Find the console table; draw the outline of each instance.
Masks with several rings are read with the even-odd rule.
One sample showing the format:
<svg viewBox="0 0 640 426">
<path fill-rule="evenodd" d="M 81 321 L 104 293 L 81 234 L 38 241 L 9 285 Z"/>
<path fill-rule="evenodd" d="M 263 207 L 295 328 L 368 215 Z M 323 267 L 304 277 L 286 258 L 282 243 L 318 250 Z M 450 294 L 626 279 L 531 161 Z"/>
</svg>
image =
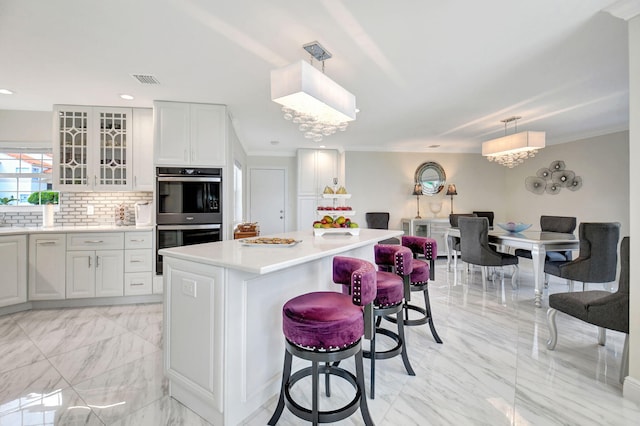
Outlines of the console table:
<svg viewBox="0 0 640 426">
<path fill-rule="evenodd" d="M 419 219 L 411 218 L 403 218 L 401 221 L 403 230 L 405 235 L 418 236 L 432 238 L 436 240 L 438 249 L 438 256 L 446 256 L 445 246 L 446 247 L 445 233 L 450 226 L 448 218 L 423 218 Z"/>
</svg>

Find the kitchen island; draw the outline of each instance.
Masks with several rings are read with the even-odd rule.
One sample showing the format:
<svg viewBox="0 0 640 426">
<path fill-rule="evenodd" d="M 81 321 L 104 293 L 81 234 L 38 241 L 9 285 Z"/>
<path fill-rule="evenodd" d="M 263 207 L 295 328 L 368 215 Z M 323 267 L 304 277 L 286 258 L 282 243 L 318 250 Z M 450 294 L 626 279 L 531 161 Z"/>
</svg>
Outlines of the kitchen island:
<svg viewBox="0 0 640 426">
<path fill-rule="evenodd" d="M 284 344 L 281 322 L 281 308 L 288 299 L 307 292 L 322 290 L 342 291 L 340 287 L 332 282 L 332 258 L 337 255 L 355 257 L 373 261 L 373 247 L 378 241 L 402 235 L 402 231 L 361 229 L 359 235 L 333 234 L 314 236 L 311 230 L 268 236 L 293 239 L 298 242 L 290 246 L 249 245 L 242 240 L 231 240 L 159 250 L 164 257 L 164 363 L 170 395 L 215 425 L 236 425 L 278 393 L 281 378 Z"/>
</svg>

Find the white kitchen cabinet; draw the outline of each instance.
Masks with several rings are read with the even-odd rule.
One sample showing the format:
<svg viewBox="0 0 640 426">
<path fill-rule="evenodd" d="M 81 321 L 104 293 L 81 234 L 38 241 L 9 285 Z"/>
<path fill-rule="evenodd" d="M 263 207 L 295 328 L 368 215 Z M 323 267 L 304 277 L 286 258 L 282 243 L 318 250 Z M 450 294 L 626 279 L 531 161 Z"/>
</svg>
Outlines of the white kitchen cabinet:
<svg viewBox="0 0 640 426">
<path fill-rule="evenodd" d="M 341 174 L 339 172 L 339 158 L 337 150 L 311 149 L 300 149 L 297 151 L 298 165 L 298 182 L 297 205 L 298 216 L 297 221 L 298 229 L 303 229 L 311 227 L 316 215 L 319 199 L 319 193 L 321 195 L 326 185 L 333 188 L 334 184 L 334 178 L 339 178 Z"/>
<path fill-rule="evenodd" d="M 40 300 L 65 299 L 65 270 L 66 234 L 62 233 L 55 234 L 33 234 L 29 236 L 28 277 L 28 300 Z"/>
<path fill-rule="evenodd" d="M 226 106 L 223 105 L 154 101 L 154 163 L 158 165 L 189 166 L 222 166 L 226 164 L 227 135 Z"/>
<path fill-rule="evenodd" d="M 112 233 L 77 233 L 67 234 L 66 287 L 66 298 L 74 298 L 124 296 L 124 233 L 120 232 Z"/>
<path fill-rule="evenodd" d="M 338 152 L 335 150 L 311 149 L 299 149 L 297 153 L 298 161 L 298 196 L 315 196 L 322 193 L 325 186 L 334 187 L 333 179 L 339 177 L 338 170 Z"/>
<path fill-rule="evenodd" d="M 53 185 L 56 190 L 67 191 L 119 191 L 131 189 L 132 139 L 132 108 L 97 107 L 58 105 L 54 107 L 54 137 L 54 178 Z"/>
<path fill-rule="evenodd" d="M 2 271 L 2 279 L 0 279 L 0 307 L 27 302 L 27 235 L 0 236 L 0 271 Z"/>
<path fill-rule="evenodd" d="M 137 295 L 148 295 L 153 293 L 153 256 L 152 241 L 153 235 L 151 231 L 146 232 L 125 232 L 125 239 L 124 262 L 124 296 Z"/>
<path fill-rule="evenodd" d="M 137 191 L 153 191 L 155 175 L 153 160 L 153 109 L 149 108 L 133 108 L 132 133 L 132 162 L 132 173 L 133 179 L 132 186 L 132 190 Z"/>
</svg>

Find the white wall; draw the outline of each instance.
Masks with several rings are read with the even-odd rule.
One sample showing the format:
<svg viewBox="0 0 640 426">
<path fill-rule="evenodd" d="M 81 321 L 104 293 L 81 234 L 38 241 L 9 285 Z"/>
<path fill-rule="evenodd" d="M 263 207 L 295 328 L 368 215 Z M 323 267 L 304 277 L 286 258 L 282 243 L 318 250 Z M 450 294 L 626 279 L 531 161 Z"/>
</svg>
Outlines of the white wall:
<svg viewBox="0 0 640 426">
<path fill-rule="evenodd" d="M 0 110 L 0 142 L 23 142 L 20 147 L 28 147 L 30 142 L 35 142 L 39 143 L 46 142 L 51 144 L 52 132 L 52 111 L 28 111 L 6 110 Z"/>
<path fill-rule="evenodd" d="M 632 166 L 630 174 L 630 193 L 631 240 L 630 301 L 630 358 L 629 376 L 624 385 L 624 396 L 640 403 L 640 307 L 640 283 L 638 279 L 640 275 L 638 267 L 640 263 L 640 168 Z M 628 22 L 629 33 L 630 93 L 630 161 L 637 165 L 640 160 L 640 14 Z"/>
<path fill-rule="evenodd" d="M 629 166 L 628 162 L 629 148 L 628 131 L 611 134 L 558 145 L 548 146 L 540 151 L 537 156 L 512 169 L 507 169 L 505 179 L 506 216 L 527 223 L 538 225 L 540 214 L 553 215 L 576 216 L 579 222 L 609 222 L 616 221 L 621 223 L 621 236 L 629 235 Z M 525 186 L 525 177 L 535 175 L 538 169 L 548 167 L 555 159 L 564 161 L 568 170 L 572 170 L 583 179 L 583 187 L 574 192 L 564 188 L 556 195 L 545 194 L 537 195 L 527 190 Z"/>
<path fill-rule="evenodd" d="M 537 156 L 512 169 L 489 162 L 479 154 L 435 154 L 411 153 L 347 152 L 345 165 L 347 190 L 353 194 L 351 204 L 357 212 L 355 219 L 364 225 L 364 216 L 367 211 L 390 211 L 390 227 L 400 229 L 400 218 L 416 216 L 416 197 L 411 195 L 415 171 L 424 161 L 437 161 L 444 168 L 448 182 L 456 184 L 458 195 L 454 197 L 454 212 L 463 213 L 479 210 L 493 210 L 496 214 L 496 221 L 521 221 L 538 226 L 540 214 L 576 216 L 581 221 L 617 221 L 622 224 L 621 235 L 629 235 L 629 166 L 628 162 L 629 148 L 627 131 L 604 136 L 551 146 L 541 150 Z M 583 187 L 575 192 L 564 189 L 557 195 L 537 195 L 525 189 L 525 178 L 536 173 L 539 168 L 548 167 L 553 160 L 563 160 L 570 169 L 583 178 Z M 445 196 L 443 192 L 434 197 L 420 196 L 420 212 L 422 217 L 432 217 L 428 203 L 433 200 L 443 200 L 443 207 L 439 216 L 447 217 L 450 211 L 450 197 Z"/>
<path fill-rule="evenodd" d="M 412 195 L 416 169 L 426 161 L 437 161 L 445 170 L 447 182 L 456 184 L 458 195 L 454 197 L 454 212 L 459 213 L 492 209 L 498 212 L 504 212 L 504 170 L 485 160 L 480 155 L 472 154 L 383 153 L 379 152 L 347 152 L 345 158 L 346 191 L 353 194 L 350 203 L 357 213 L 354 218 L 362 227 L 366 227 L 365 212 L 386 211 L 390 213 L 389 227 L 393 229 L 401 229 L 401 219 L 415 217 L 417 212 L 416 196 Z M 439 195 L 420 197 L 420 214 L 423 218 L 434 216 L 429 209 L 429 202 L 442 201 L 442 209 L 438 217 L 448 217 L 450 210 L 450 197 L 445 197 L 446 188 Z"/>
</svg>

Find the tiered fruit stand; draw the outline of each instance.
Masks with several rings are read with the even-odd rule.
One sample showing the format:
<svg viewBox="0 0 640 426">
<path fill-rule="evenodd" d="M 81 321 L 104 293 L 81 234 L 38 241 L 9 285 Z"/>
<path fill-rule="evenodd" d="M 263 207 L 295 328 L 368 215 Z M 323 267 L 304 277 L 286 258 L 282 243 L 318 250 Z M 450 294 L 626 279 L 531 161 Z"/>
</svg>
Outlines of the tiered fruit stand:
<svg viewBox="0 0 640 426">
<path fill-rule="evenodd" d="M 322 196 L 323 199 L 331 199 L 332 201 L 331 209 L 320 209 L 316 210 L 317 215 L 321 217 L 326 216 L 330 216 L 334 219 L 340 216 L 344 216 L 346 217 L 355 215 L 356 211 L 344 208 L 344 200 L 351 199 L 351 194 L 323 193 Z M 341 227 L 321 228 L 314 228 L 314 236 L 320 236 L 326 234 L 344 234 L 359 235 L 360 228 Z"/>
</svg>

